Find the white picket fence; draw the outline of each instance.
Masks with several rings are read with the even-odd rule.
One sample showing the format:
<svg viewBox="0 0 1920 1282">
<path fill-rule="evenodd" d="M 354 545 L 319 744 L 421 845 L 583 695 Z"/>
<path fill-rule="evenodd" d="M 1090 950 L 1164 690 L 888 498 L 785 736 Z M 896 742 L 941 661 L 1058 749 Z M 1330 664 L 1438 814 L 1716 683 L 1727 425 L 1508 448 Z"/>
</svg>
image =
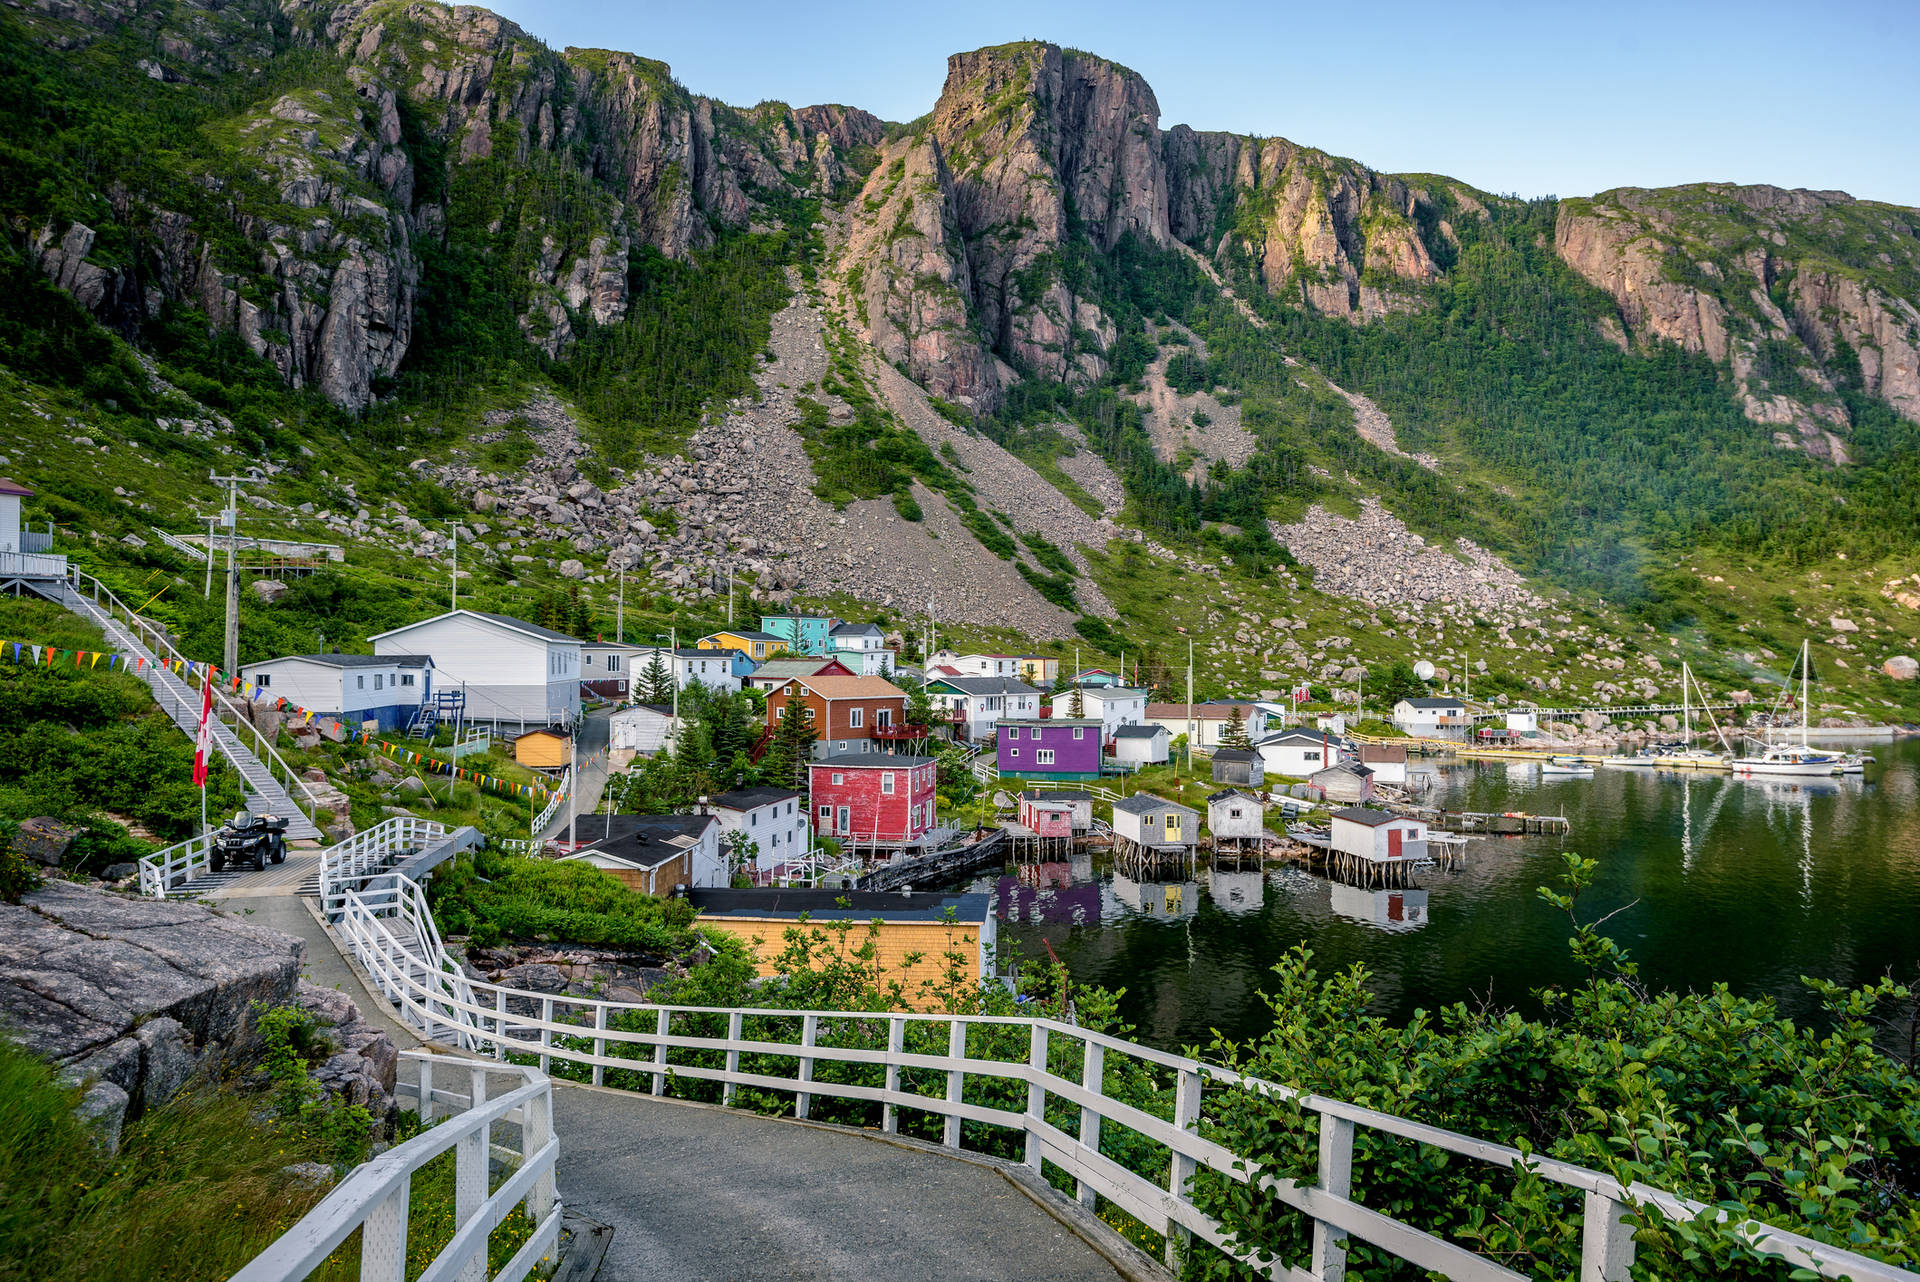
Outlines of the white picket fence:
<svg viewBox="0 0 1920 1282">
<path fill-rule="evenodd" d="M 330 919 L 344 908 L 346 891 L 362 890 L 370 877 L 383 872 L 399 858 L 446 836 L 450 830 L 446 824 L 414 817 L 392 817 L 321 852 L 319 886 L 323 916 Z"/>
<path fill-rule="evenodd" d="M 180 889 L 208 870 L 212 834 L 203 834 L 151 854 L 138 861 L 140 890 L 142 895 L 151 898 L 167 898 L 168 892 Z"/>
<path fill-rule="evenodd" d="M 418 1072 L 415 1083 L 398 1082 L 399 1093 L 413 1095 L 422 1121 L 431 1121 L 442 1104 L 452 1110 L 443 1120 L 350 1172 L 323 1201 L 232 1278 L 232 1282 L 298 1282 L 320 1267 L 357 1229 L 361 1231 L 361 1279 L 397 1282 L 407 1275 L 411 1180 L 428 1162 L 451 1150 L 455 1152 L 455 1225 L 449 1242 L 437 1253 L 420 1277 L 478 1282 L 488 1278 L 488 1236 L 519 1204 L 535 1227 L 530 1238 L 494 1278 L 496 1282 L 518 1282 L 551 1261 L 556 1251 L 562 1213 L 554 1179 L 559 1146 L 553 1128 L 553 1088 L 547 1076 L 528 1067 L 404 1050 L 400 1061 Z M 496 1153 L 512 1162 L 512 1173 L 490 1191 L 490 1168 Z M 502 1124 L 517 1128 L 517 1148 L 493 1141 L 493 1129 Z M 489 1096 L 489 1075 L 508 1075 L 514 1082 L 503 1095 Z M 446 1088 L 464 1077 L 465 1093 Z"/>
<path fill-rule="evenodd" d="M 570 766 L 561 780 L 548 805 L 531 820 L 530 837 L 537 841 L 548 824 L 564 805 L 574 786 L 573 770 Z"/>
<path fill-rule="evenodd" d="M 1714 1213 L 1711 1208 L 1655 1187 L 1622 1184 L 1607 1174 L 1242 1075 L 1052 1019 L 650 1006 L 561 997 L 468 980 L 440 950 L 425 896 L 408 878 L 396 877 L 394 886 L 370 898 L 349 891 L 337 930 L 342 943 L 410 1023 L 429 1037 L 498 1057 L 535 1057 L 543 1073 L 555 1058 L 586 1067 L 597 1086 L 611 1069 L 641 1076 L 657 1097 L 676 1079 L 719 1082 L 725 1104 L 742 1088 L 792 1094 L 802 1119 L 820 1097 L 879 1103 L 884 1131 L 898 1131 L 902 1109 L 938 1114 L 945 1146 L 961 1149 L 966 1122 L 1022 1135 L 1025 1162 L 1038 1171 L 1047 1162 L 1070 1174 L 1084 1204 L 1103 1198 L 1174 1242 L 1196 1239 L 1289 1282 L 1335 1282 L 1344 1275 L 1347 1239 L 1360 1238 L 1420 1267 L 1462 1282 L 1520 1282 L 1523 1274 L 1360 1203 L 1351 1192 L 1351 1167 L 1356 1131 L 1365 1130 L 1509 1171 L 1524 1169 L 1578 1194 L 1582 1209 L 1580 1282 L 1627 1280 L 1636 1247 L 1626 1217 L 1634 1207 L 1654 1207 L 1676 1219 Z M 1289 1102 L 1318 1126 L 1320 1167 L 1312 1185 L 1265 1175 L 1200 1132 L 1200 1120 L 1226 1093 L 1249 1091 Z M 1189 1184 L 1202 1168 L 1228 1180 L 1249 1184 L 1312 1220 L 1312 1246 L 1307 1268 L 1239 1252 L 1225 1228 L 1194 1205 Z M 1827 1278 L 1871 1282 L 1920 1282 L 1919 1275 L 1781 1229 L 1720 1214 L 1725 1232 L 1761 1254 Z M 1171 1153 L 1167 1179 L 1158 1183 L 1104 1155 L 1101 1138 L 1118 1128 Z M 1160 1117 L 1105 1093 L 1118 1070 L 1142 1071 L 1174 1084 L 1171 1117 Z M 1024 1060 L 1004 1061 L 969 1055 L 969 1036 L 991 1029 L 1010 1030 L 1029 1050 Z M 1026 1088 L 1023 1112 L 967 1102 L 967 1082 L 984 1080 Z M 816 1073 L 822 1063 L 884 1067 L 884 1085 L 822 1081 Z M 905 1043 L 909 1026 L 945 1032 L 946 1054 L 909 1053 Z M 886 1047 L 831 1045 L 837 1035 L 874 1026 L 886 1023 Z M 742 1069 L 742 1055 L 790 1057 L 792 1077 Z M 938 1073 L 944 1094 L 909 1091 L 902 1077 L 908 1070 Z M 1077 1126 L 1065 1130 L 1048 1117 L 1050 1098 L 1077 1109 Z M 779 1040 L 744 1036 L 747 1018 L 789 1031 Z M 670 1062 L 669 1053 L 705 1051 L 722 1065 Z M 724 1036 L 688 1026 L 725 1020 Z M 1057 1070 L 1062 1061 L 1079 1065 L 1077 1074 Z"/>
</svg>

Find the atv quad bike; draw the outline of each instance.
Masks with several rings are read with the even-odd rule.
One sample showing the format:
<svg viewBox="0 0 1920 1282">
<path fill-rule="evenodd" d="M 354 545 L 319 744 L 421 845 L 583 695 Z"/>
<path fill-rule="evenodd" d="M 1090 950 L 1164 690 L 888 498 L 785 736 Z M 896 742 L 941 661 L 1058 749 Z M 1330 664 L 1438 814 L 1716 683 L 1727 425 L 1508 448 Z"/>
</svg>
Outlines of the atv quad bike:
<svg viewBox="0 0 1920 1282">
<path fill-rule="evenodd" d="M 285 833 L 289 820 L 270 814 L 255 815 L 242 809 L 215 834 L 209 853 L 211 871 L 222 871 L 229 863 L 237 866 L 250 862 L 255 870 L 263 870 L 270 864 L 281 864 L 285 858 Z"/>
</svg>

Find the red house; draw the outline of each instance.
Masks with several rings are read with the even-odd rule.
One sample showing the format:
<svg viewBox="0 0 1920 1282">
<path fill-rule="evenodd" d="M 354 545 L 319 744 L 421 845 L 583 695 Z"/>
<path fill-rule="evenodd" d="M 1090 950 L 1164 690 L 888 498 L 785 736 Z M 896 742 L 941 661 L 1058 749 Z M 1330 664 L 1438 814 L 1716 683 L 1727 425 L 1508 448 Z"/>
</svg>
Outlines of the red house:
<svg viewBox="0 0 1920 1282">
<path fill-rule="evenodd" d="M 938 765 L 933 757 L 876 753 L 854 753 L 812 763 L 809 771 L 815 833 L 858 846 L 907 846 L 923 840 L 935 827 L 935 793 Z"/>
</svg>

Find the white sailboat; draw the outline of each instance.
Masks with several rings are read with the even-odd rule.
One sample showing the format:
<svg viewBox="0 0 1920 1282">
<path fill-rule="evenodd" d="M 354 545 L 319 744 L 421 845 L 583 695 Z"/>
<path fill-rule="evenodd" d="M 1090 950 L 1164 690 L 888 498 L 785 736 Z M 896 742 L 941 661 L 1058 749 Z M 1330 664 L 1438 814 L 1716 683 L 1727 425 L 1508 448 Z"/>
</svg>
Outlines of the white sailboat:
<svg viewBox="0 0 1920 1282">
<path fill-rule="evenodd" d="M 1810 679 L 1810 643 L 1803 640 L 1800 667 L 1802 680 L 1800 744 L 1778 744 L 1769 746 L 1758 756 L 1738 758 L 1733 764 L 1734 770 L 1744 775 L 1787 776 L 1829 776 L 1841 773 L 1846 764 L 1843 754 L 1811 749 L 1807 743 L 1808 699 Z"/>
<path fill-rule="evenodd" d="M 1699 770 L 1724 770 L 1729 768 L 1730 762 L 1727 756 L 1692 746 L 1691 729 L 1691 709 L 1689 688 L 1693 683 L 1689 665 L 1683 661 L 1683 742 L 1685 746 L 1674 752 L 1655 758 L 1655 764 L 1661 768 Z"/>
<path fill-rule="evenodd" d="M 1596 773 L 1593 766 L 1577 758 L 1550 757 L 1541 767 L 1542 777 L 1591 777 Z"/>
</svg>

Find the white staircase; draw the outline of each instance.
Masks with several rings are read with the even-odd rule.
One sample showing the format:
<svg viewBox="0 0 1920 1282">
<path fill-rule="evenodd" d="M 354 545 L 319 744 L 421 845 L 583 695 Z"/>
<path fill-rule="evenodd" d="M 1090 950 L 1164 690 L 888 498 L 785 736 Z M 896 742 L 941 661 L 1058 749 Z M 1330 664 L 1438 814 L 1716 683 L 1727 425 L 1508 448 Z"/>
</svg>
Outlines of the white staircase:
<svg viewBox="0 0 1920 1282">
<path fill-rule="evenodd" d="M 138 673 L 149 684 L 161 708 L 189 738 L 197 737 L 202 698 L 200 692 L 165 666 L 132 630 L 122 625 L 112 614 L 84 596 L 70 584 L 62 584 L 60 600 L 65 607 L 103 630 L 114 650 L 145 659 Z M 216 714 L 211 733 L 216 746 L 242 777 L 249 798 L 248 807 L 256 813 L 268 812 L 288 818 L 287 840 L 317 839 L 323 834 L 272 772 Z"/>
</svg>

